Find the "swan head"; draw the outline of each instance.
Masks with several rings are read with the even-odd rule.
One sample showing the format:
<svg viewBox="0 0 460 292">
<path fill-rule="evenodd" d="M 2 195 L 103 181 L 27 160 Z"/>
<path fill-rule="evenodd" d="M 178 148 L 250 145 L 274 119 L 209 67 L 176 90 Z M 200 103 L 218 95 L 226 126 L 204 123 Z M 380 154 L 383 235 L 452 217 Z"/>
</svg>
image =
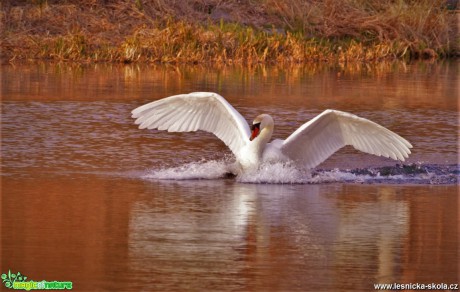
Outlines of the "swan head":
<svg viewBox="0 0 460 292">
<path fill-rule="evenodd" d="M 258 137 L 262 132 L 267 133 L 264 135 L 268 135 L 268 139 L 270 138 L 273 131 L 274 125 L 274 121 L 272 117 L 270 115 L 266 114 L 261 114 L 255 118 L 251 127 L 251 132 L 250 141 L 251 141 Z"/>
</svg>

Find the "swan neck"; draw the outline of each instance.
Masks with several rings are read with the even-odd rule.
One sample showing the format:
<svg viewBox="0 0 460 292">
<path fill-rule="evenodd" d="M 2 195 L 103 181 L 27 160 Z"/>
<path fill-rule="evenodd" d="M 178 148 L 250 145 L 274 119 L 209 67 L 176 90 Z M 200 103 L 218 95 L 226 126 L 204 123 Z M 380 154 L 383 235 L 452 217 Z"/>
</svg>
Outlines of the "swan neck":
<svg viewBox="0 0 460 292">
<path fill-rule="evenodd" d="M 260 150 L 262 150 L 266 144 L 270 141 L 273 131 L 273 126 L 270 126 L 263 128 L 257 138 L 253 141 L 259 146 Z"/>
<path fill-rule="evenodd" d="M 273 127 L 264 127 L 256 138 L 249 142 L 245 148 L 239 154 L 239 159 L 241 166 L 245 169 L 253 168 L 257 168 L 261 161 L 264 150 L 267 144 L 271 138 L 273 130 Z"/>
</svg>

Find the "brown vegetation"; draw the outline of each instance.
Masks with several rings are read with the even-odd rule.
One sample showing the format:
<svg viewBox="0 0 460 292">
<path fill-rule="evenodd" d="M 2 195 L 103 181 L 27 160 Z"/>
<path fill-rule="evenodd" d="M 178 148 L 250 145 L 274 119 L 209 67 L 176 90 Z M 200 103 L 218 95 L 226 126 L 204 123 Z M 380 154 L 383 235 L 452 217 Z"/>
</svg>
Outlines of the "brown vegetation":
<svg viewBox="0 0 460 292">
<path fill-rule="evenodd" d="M 176 63 L 245 63 L 335 61 L 343 62 L 358 61 L 374 61 L 399 58 L 444 57 L 458 54 L 458 36 L 455 13 L 446 9 L 445 1 L 419 0 L 383 0 L 379 1 L 351 0 L 338 1 L 328 0 L 233 0 L 229 1 L 207 0 L 182 1 L 176 0 L 84 0 L 80 1 L 10 0 L 2 5 L 1 56 L 3 60 L 45 59 L 87 62 L 111 61 L 120 62 L 134 62 L 138 61 Z"/>
</svg>

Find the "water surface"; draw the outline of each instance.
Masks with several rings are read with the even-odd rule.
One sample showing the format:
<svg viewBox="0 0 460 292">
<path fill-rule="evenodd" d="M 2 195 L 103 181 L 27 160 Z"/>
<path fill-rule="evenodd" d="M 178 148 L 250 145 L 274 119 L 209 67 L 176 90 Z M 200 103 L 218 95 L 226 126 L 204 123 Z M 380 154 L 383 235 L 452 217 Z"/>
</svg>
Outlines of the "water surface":
<svg viewBox="0 0 460 292">
<path fill-rule="evenodd" d="M 1 168 L 2 190 L 2 250 L 1 271 L 19 271 L 30 279 L 72 281 L 76 291 L 98 290 L 213 291 L 294 291 L 373 290 L 373 283 L 458 283 L 459 268 L 458 259 L 458 67 L 457 63 L 423 63 L 409 65 L 398 63 L 350 67 L 321 66 L 230 68 L 148 66 L 39 64 L 2 67 Z M 302 124 L 327 108 L 348 111 L 381 124 L 409 140 L 414 146 L 412 156 L 403 164 L 412 171 L 400 172 L 405 167 L 389 159 L 364 154 L 349 148 L 343 148 L 306 177 L 294 169 L 281 166 L 261 173 L 253 181 L 221 178 L 232 158 L 229 150 L 213 135 L 201 132 L 176 134 L 136 129 L 129 112 L 141 104 L 171 95 L 193 91 L 215 91 L 224 96 L 249 121 L 262 112 L 273 115 L 276 125 L 274 138 L 285 138 Z"/>
</svg>

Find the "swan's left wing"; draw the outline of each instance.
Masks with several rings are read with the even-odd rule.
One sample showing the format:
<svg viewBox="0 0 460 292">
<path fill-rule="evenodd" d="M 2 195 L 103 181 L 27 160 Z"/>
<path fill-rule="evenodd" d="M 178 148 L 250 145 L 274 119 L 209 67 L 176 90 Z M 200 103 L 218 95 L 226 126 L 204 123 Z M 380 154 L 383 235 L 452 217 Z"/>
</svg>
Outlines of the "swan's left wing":
<svg viewBox="0 0 460 292">
<path fill-rule="evenodd" d="M 361 151 L 379 156 L 389 157 L 393 159 L 404 161 L 410 153 L 411 144 L 405 139 L 393 132 L 376 123 L 349 113 L 333 110 L 327 110 L 322 113 L 310 121 L 304 124 L 286 139 L 281 146 L 282 153 L 291 159 L 309 168 L 314 168 L 325 160 L 335 152 L 346 145 L 351 145 L 356 149 Z"/>
<path fill-rule="evenodd" d="M 149 129 L 167 130 L 170 132 L 187 132 L 201 130 L 213 133 L 225 143 L 235 154 L 245 145 L 249 142 L 250 130 L 246 120 L 221 96 L 215 93 L 209 92 L 194 92 L 194 93 L 175 95 L 146 104 L 137 108 L 132 111 L 132 117 L 136 119 L 135 123 L 138 124 L 140 129 L 148 128 Z"/>
</svg>

